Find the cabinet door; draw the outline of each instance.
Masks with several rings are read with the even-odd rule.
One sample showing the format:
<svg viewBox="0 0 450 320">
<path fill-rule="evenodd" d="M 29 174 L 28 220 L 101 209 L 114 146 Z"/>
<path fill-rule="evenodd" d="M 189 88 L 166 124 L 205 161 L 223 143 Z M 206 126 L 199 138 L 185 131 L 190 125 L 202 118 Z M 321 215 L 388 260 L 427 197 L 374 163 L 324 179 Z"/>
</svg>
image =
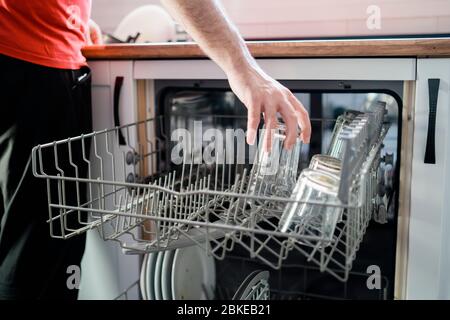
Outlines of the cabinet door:
<svg viewBox="0 0 450 320">
<path fill-rule="evenodd" d="M 87 234 L 86 248 L 82 263 L 82 275 L 79 299 L 114 299 L 139 278 L 139 256 L 128 256 L 123 254 L 120 245 L 114 241 L 104 241 L 97 230 L 90 230 Z M 117 90 L 116 85 L 118 76 L 123 78 L 119 98 L 119 105 L 118 115 L 120 119 L 120 124 L 127 124 L 137 120 L 134 100 L 135 96 L 135 83 L 133 79 L 133 61 L 120 61 L 114 62 L 106 61 L 90 62 L 92 73 L 93 130 L 99 131 L 116 126 L 114 115 L 114 90 Z M 129 173 L 133 173 L 133 166 L 124 166 L 116 166 L 114 179 L 125 182 L 125 178 Z M 109 160 L 103 139 L 99 137 L 97 141 L 97 153 L 102 157 Z M 129 146 L 115 146 L 111 151 L 119 159 L 123 158 L 123 153 L 128 152 Z M 104 179 L 112 180 L 112 169 L 110 161 L 104 161 Z M 112 197 L 107 197 L 105 204 L 106 209 L 115 209 Z M 138 298 L 138 291 L 136 287 L 128 296 L 131 300 Z M 100 176 L 99 168 L 92 166 L 94 178 Z M 131 133 L 128 144 L 133 145 L 136 139 Z M 105 193 L 113 190 L 106 190 L 109 186 L 105 186 Z"/>
<path fill-rule="evenodd" d="M 414 139 L 412 168 L 411 201 L 407 285 L 407 299 L 446 299 L 450 298 L 450 205 L 450 100 L 449 96 L 450 76 L 450 59 L 418 59 L 417 68 L 417 80 L 414 123 Z M 430 103 L 437 102 L 436 107 L 435 128 L 433 128 L 433 113 L 430 107 Z M 433 151 L 433 139 L 436 145 Z"/>
</svg>

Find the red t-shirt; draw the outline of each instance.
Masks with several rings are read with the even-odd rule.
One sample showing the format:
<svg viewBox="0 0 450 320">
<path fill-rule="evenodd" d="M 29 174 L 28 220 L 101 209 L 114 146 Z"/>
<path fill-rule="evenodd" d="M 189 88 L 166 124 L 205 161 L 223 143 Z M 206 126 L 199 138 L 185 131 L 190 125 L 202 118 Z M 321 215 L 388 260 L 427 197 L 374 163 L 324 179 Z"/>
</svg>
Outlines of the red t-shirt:
<svg viewBox="0 0 450 320">
<path fill-rule="evenodd" d="M 91 7 L 91 0 L 0 0 L 0 53 L 9 56 L 37 64 L 55 68 L 68 69 L 77 69 L 87 64 L 81 53 L 81 49 L 86 42 L 86 33 Z"/>
</svg>

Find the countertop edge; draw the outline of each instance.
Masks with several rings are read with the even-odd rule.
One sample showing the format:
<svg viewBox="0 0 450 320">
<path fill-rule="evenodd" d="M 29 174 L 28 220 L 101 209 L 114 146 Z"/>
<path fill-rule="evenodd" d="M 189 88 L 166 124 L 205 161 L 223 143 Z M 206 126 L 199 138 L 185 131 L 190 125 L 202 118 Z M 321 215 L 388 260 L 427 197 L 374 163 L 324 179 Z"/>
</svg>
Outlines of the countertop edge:
<svg viewBox="0 0 450 320">
<path fill-rule="evenodd" d="M 303 58 L 326 57 L 450 57 L 450 38 L 428 38 L 406 39 L 379 39 L 357 40 L 314 40 L 282 41 L 248 41 L 247 44 L 252 55 L 258 58 Z M 117 44 L 88 46 L 83 48 L 83 54 L 89 60 L 127 60 L 158 59 L 190 59 L 207 58 L 206 54 L 194 43 L 155 43 L 151 44 Z"/>
</svg>

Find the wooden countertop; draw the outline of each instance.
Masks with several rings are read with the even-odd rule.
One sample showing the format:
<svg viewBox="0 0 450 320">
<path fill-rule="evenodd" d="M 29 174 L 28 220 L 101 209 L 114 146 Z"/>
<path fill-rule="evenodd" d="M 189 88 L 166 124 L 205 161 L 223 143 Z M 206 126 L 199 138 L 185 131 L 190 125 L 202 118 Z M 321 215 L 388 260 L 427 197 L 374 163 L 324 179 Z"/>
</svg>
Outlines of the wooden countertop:
<svg viewBox="0 0 450 320">
<path fill-rule="evenodd" d="M 385 39 L 351 40 L 316 40 L 294 41 L 251 41 L 247 42 L 250 50 L 253 55 L 260 58 L 299 57 L 450 57 L 450 38 L 420 38 L 418 39 Z M 115 44 L 84 47 L 83 54 L 90 60 L 126 60 L 149 59 L 171 59 L 202 58 L 207 57 L 195 43 L 155 43 L 153 44 Z"/>
</svg>

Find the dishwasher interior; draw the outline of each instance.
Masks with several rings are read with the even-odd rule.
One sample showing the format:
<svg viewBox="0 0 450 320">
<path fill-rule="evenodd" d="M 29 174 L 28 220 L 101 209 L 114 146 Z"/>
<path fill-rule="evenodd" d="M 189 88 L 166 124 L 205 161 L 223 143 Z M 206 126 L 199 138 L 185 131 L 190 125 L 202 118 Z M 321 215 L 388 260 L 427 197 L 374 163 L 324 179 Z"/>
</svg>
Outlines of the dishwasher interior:
<svg viewBox="0 0 450 320">
<path fill-rule="evenodd" d="M 309 112 L 312 126 L 311 144 L 297 143 L 296 155 L 289 153 L 289 179 L 277 183 L 286 188 L 260 187 L 258 192 L 251 188 L 257 180 L 261 154 L 259 147 L 245 144 L 246 109 L 230 90 L 225 81 L 180 81 L 162 80 L 155 83 L 156 93 L 154 114 L 147 120 L 38 146 L 33 149 L 33 171 L 36 177 L 47 179 L 50 235 L 65 239 L 96 227 L 104 240 L 118 241 L 126 254 L 141 254 L 145 266 L 149 260 L 163 260 L 162 252 L 173 252 L 194 246 L 201 249 L 213 260 L 214 285 L 207 288 L 201 282 L 196 289 L 204 299 L 236 299 L 237 292 L 247 299 L 275 299 L 292 300 L 325 299 L 392 299 L 394 291 L 399 159 L 401 123 L 401 82 L 313 82 L 285 81 L 285 85 L 293 91 Z M 338 121 L 346 114 L 350 114 L 360 122 L 351 122 L 353 134 L 345 136 L 336 198 L 292 200 L 292 190 L 297 180 L 310 167 L 313 156 L 329 153 L 329 146 L 333 143 Z M 313 214 L 291 229 L 283 229 L 279 224 L 287 208 L 296 202 L 300 209 L 306 206 L 332 217 L 338 212 L 330 234 L 323 229 L 325 221 L 321 214 Z M 251 291 L 239 292 L 248 275 L 260 271 Z M 161 293 L 142 294 L 144 299 L 165 299 L 164 287 Z M 196 277 L 202 277 L 186 270 L 191 280 L 179 279 L 186 285 Z M 144 268 L 137 285 L 141 285 L 146 272 Z M 279 148 L 278 162 L 283 160 L 283 150 Z M 166 267 L 164 263 L 155 262 L 161 269 Z M 77 197 L 65 197 L 70 192 Z M 175 296 L 182 299 L 189 296 Z"/>
</svg>

